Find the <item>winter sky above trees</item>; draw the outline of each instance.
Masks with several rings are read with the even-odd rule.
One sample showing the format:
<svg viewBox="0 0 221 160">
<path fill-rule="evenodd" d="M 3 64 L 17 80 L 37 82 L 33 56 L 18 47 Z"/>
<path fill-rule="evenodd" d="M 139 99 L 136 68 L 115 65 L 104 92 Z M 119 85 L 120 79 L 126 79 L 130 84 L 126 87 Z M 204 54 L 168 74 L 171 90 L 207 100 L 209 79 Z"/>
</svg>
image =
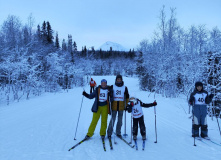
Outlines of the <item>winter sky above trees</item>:
<svg viewBox="0 0 221 160">
<path fill-rule="evenodd" d="M 127 48 L 136 48 L 140 41 L 147 38 L 149 39 L 153 37 L 153 33 L 157 29 L 159 22 L 159 12 L 163 5 L 165 5 L 165 11 L 169 17 L 170 7 L 176 8 L 178 22 L 183 28 L 187 29 L 191 27 L 191 25 L 198 25 L 205 24 L 207 28 L 211 30 L 214 27 L 221 28 L 221 23 L 220 19 L 221 11 L 221 4 L 220 0 L 161 0 L 104 0 L 65 0 L 61 1 L 55 0 L 19 0 L 21 1 L 13 0 L 0 0 L 0 8 L 1 12 L 0 17 L 0 25 L 7 19 L 8 15 L 14 15 L 20 18 L 22 23 L 26 23 L 29 15 L 32 14 L 35 20 L 34 26 L 41 25 L 43 21 L 50 21 L 54 31 L 58 33 L 60 40 L 67 39 L 69 33 L 72 35 L 74 41 L 76 41 L 78 45 L 78 50 L 81 50 L 81 47 L 86 45 L 88 47 L 94 46 L 95 50 L 107 41 L 110 41 L 118 43 Z"/>
<path fill-rule="evenodd" d="M 96 75 L 114 75 L 121 74 L 124 76 L 135 76 L 139 78 L 140 84 L 140 89 L 150 91 L 155 91 L 167 97 L 175 97 L 181 94 L 187 95 L 192 89 L 194 83 L 199 80 L 204 83 L 208 91 L 214 93 L 216 101 L 221 104 L 221 39 L 219 5 L 216 1 L 210 2 L 206 0 L 202 2 L 197 0 L 192 3 L 185 1 L 185 3 L 168 3 L 169 7 L 153 3 L 144 3 L 132 1 L 122 2 L 105 2 L 94 3 L 85 1 L 73 3 L 62 2 L 48 1 L 18 2 L 9 0 L 0 5 L 2 13 L 6 16 L 0 25 L 0 101 L 8 104 L 12 99 L 19 101 L 22 96 L 28 98 L 32 95 L 41 95 L 42 92 L 56 92 L 62 89 L 69 89 L 79 86 L 85 86 L 84 76 L 90 77 Z M 107 41 L 113 41 L 127 47 L 131 47 L 131 50 L 127 52 L 121 51 L 96 49 L 96 45 L 99 46 Z M 137 46 L 134 51 L 132 46 Z M 147 15 L 146 10 L 151 11 Z M 188 6 L 187 11 L 184 6 Z M 180 6 L 180 10 L 176 9 Z"/>
</svg>

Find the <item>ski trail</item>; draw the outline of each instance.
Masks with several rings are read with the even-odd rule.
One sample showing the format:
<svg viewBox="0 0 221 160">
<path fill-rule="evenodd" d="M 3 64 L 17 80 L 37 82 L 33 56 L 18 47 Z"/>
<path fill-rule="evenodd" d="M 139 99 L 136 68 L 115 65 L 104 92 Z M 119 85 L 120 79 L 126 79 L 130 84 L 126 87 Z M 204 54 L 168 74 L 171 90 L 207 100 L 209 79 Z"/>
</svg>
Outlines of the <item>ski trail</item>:
<svg viewBox="0 0 221 160">
<path fill-rule="evenodd" d="M 21 101 L 18 103 L 13 103 L 9 106 L 0 107 L 0 160 L 51 160 L 75 160 L 88 159 L 93 160 L 132 159 L 165 160 L 163 159 L 180 160 L 184 160 L 188 159 L 195 160 L 211 160 L 218 159 L 221 155 L 220 147 L 209 143 L 209 146 L 203 143 L 196 141 L 197 146 L 193 147 L 193 139 L 191 136 L 191 119 L 188 119 L 186 114 L 183 109 L 187 111 L 188 107 L 182 98 L 165 98 L 157 94 L 154 100 L 154 93 L 148 97 L 149 93 L 144 91 L 139 91 L 138 79 L 126 77 L 124 79 L 126 85 L 131 93 L 134 92 L 144 103 L 151 103 L 156 99 L 158 104 L 156 108 L 157 128 L 158 143 L 154 143 L 155 139 L 155 125 L 154 108 L 143 108 L 145 124 L 148 138 L 146 142 L 146 146 L 144 151 L 142 151 L 142 142 L 140 133 L 138 129 L 138 142 L 139 150 L 137 151 L 133 148 L 131 148 L 121 140 L 116 137 L 117 145 L 114 144 L 113 137 L 113 150 L 110 150 L 108 139 L 105 138 L 106 152 L 104 152 L 101 139 L 99 134 L 100 128 L 100 122 L 99 120 L 93 136 L 90 140 L 84 142 L 69 152 L 68 149 L 83 139 L 86 134 L 92 118 L 91 107 L 94 101 L 84 98 L 76 136 L 77 141 L 74 138 L 81 102 L 83 88 L 75 88 L 67 92 L 63 92 L 56 94 L 46 94 L 40 97 L 36 97 L 27 101 Z M 219 142 L 220 138 L 218 132 L 217 124 L 208 118 L 209 128 L 209 133 L 214 141 Z M 130 142 L 131 128 L 131 114 L 127 114 L 127 127 L 126 132 L 129 136 L 125 139 Z M 93 77 L 99 83 L 101 79 L 106 78 L 109 84 L 114 84 L 115 76 Z M 122 135 L 124 132 L 124 120 L 123 118 Z M 85 89 L 89 94 L 89 87 L 86 85 Z M 111 117 L 108 116 L 108 123 Z"/>
</svg>

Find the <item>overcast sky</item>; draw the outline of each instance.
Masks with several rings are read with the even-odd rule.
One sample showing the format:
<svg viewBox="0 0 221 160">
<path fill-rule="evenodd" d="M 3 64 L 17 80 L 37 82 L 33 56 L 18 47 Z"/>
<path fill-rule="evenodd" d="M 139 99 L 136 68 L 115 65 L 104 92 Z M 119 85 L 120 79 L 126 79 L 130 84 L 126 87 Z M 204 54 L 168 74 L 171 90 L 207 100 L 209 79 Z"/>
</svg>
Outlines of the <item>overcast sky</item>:
<svg viewBox="0 0 221 160">
<path fill-rule="evenodd" d="M 221 0 L 0 0 L 0 26 L 7 19 L 8 15 L 14 15 L 20 18 L 23 24 L 27 23 L 27 18 L 31 13 L 35 19 L 35 25 L 36 27 L 39 23 L 41 27 L 43 20 L 50 22 L 53 30 L 58 32 L 60 40 L 65 39 L 67 40 L 68 34 L 72 34 L 73 40 L 78 44 L 78 50 L 81 50 L 81 47 L 86 45 L 87 48 L 93 46 L 97 48 L 107 41 L 110 41 L 118 43 L 127 48 L 136 48 L 141 40 L 146 39 L 150 39 L 153 35 L 154 30 L 156 30 L 159 22 L 159 14 L 164 4 L 168 19 L 170 12 L 170 8 L 176 8 L 178 22 L 183 29 L 187 29 L 192 25 L 199 26 L 197 25 L 205 24 L 207 29 L 211 29 L 217 26 L 221 31 Z"/>
</svg>

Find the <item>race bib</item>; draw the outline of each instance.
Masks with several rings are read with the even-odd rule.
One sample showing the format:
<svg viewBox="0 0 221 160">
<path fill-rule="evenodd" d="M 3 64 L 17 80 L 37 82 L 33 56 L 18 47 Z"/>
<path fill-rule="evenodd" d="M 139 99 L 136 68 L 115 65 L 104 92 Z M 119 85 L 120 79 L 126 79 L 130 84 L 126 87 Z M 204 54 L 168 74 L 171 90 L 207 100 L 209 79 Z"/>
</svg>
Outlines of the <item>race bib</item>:
<svg viewBox="0 0 221 160">
<path fill-rule="evenodd" d="M 140 106 L 140 102 L 137 103 L 137 104 L 133 106 L 132 110 L 132 114 L 134 118 L 140 118 L 143 114 L 142 107 Z"/>
<path fill-rule="evenodd" d="M 195 99 L 195 104 L 199 105 L 203 105 L 207 104 L 205 103 L 205 99 L 207 95 L 206 93 L 199 93 L 201 94 L 197 93 L 194 95 Z"/>
<path fill-rule="evenodd" d="M 113 91 L 114 101 L 124 101 L 125 86 L 119 87 L 115 85 L 113 87 Z"/>
<path fill-rule="evenodd" d="M 107 89 L 103 90 L 105 89 L 100 89 L 99 100 L 100 102 L 104 102 L 107 101 L 108 90 Z"/>
</svg>

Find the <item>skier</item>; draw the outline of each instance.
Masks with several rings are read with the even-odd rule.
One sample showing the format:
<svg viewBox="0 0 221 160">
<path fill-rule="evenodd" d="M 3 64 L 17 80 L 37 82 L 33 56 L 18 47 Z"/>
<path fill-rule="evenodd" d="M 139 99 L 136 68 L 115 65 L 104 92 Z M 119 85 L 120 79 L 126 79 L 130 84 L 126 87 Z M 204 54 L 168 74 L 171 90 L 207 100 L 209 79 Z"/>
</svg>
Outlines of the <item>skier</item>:
<svg viewBox="0 0 221 160">
<path fill-rule="evenodd" d="M 189 100 L 189 104 L 193 106 L 193 110 L 192 111 L 193 115 L 192 130 L 192 137 L 199 137 L 199 129 L 201 126 L 201 134 L 200 134 L 202 138 L 208 138 L 208 131 L 207 126 L 208 128 L 206 116 L 207 116 L 207 104 L 209 104 L 214 96 L 213 94 L 208 95 L 208 92 L 204 90 L 202 82 L 196 82 L 194 91 L 191 94 Z"/>
<path fill-rule="evenodd" d="M 139 122 L 140 131 L 143 140 L 146 140 L 146 129 L 144 121 L 144 117 L 142 109 L 142 107 L 148 108 L 154 106 L 158 105 L 157 104 L 157 102 L 155 101 L 152 103 L 144 103 L 140 100 L 135 97 L 136 96 L 131 96 L 129 100 L 129 102 L 126 108 L 126 109 L 130 114 L 132 111 L 133 123 L 133 139 L 136 140 L 137 140 L 138 128 L 138 124 Z"/>
<path fill-rule="evenodd" d="M 112 85 L 111 87 L 113 91 L 113 102 L 111 103 L 112 115 L 111 120 L 110 120 L 107 132 L 108 138 L 112 138 L 111 137 L 113 130 L 113 125 L 114 125 L 117 113 L 118 113 L 118 120 L 116 128 L 116 132 L 117 136 L 121 138 L 121 130 L 122 124 L 123 112 L 125 109 L 125 107 L 129 100 L 129 95 L 127 87 L 124 84 L 124 82 L 121 75 L 118 75 L 116 76 L 115 85 Z M 112 122 L 113 119 L 113 124 Z"/>
<path fill-rule="evenodd" d="M 96 87 L 96 82 L 92 79 L 94 78 L 91 78 L 90 85 L 90 92 L 91 94 L 94 90 L 94 87 Z"/>
<path fill-rule="evenodd" d="M 101 123 L 100 134 L 101 138 L 104 138 L 106 134 L 107 122 L 108 114 L 110 114 L 110 107 L 109 109 L 110 104 L 109 104 L 112 99 L 112 91 L 110 87 L 108 86 L 107 85 L 107 80 L 103 79 L 101 81 L 101 85 L 98 86 L 93 93 L 89 94 L 87 94 L 84 90 L 82 94 L 86 97 L 90 99 L 96 98 L 95 99 L 95 100 L 91 110 L 92 110 L 93 114 L 93 117 L 91 123 L 89 127 L 88 132 L 85 138 L 89 138 L 92 137 L 98 121 L 101 114 Z"/>
</svg>

